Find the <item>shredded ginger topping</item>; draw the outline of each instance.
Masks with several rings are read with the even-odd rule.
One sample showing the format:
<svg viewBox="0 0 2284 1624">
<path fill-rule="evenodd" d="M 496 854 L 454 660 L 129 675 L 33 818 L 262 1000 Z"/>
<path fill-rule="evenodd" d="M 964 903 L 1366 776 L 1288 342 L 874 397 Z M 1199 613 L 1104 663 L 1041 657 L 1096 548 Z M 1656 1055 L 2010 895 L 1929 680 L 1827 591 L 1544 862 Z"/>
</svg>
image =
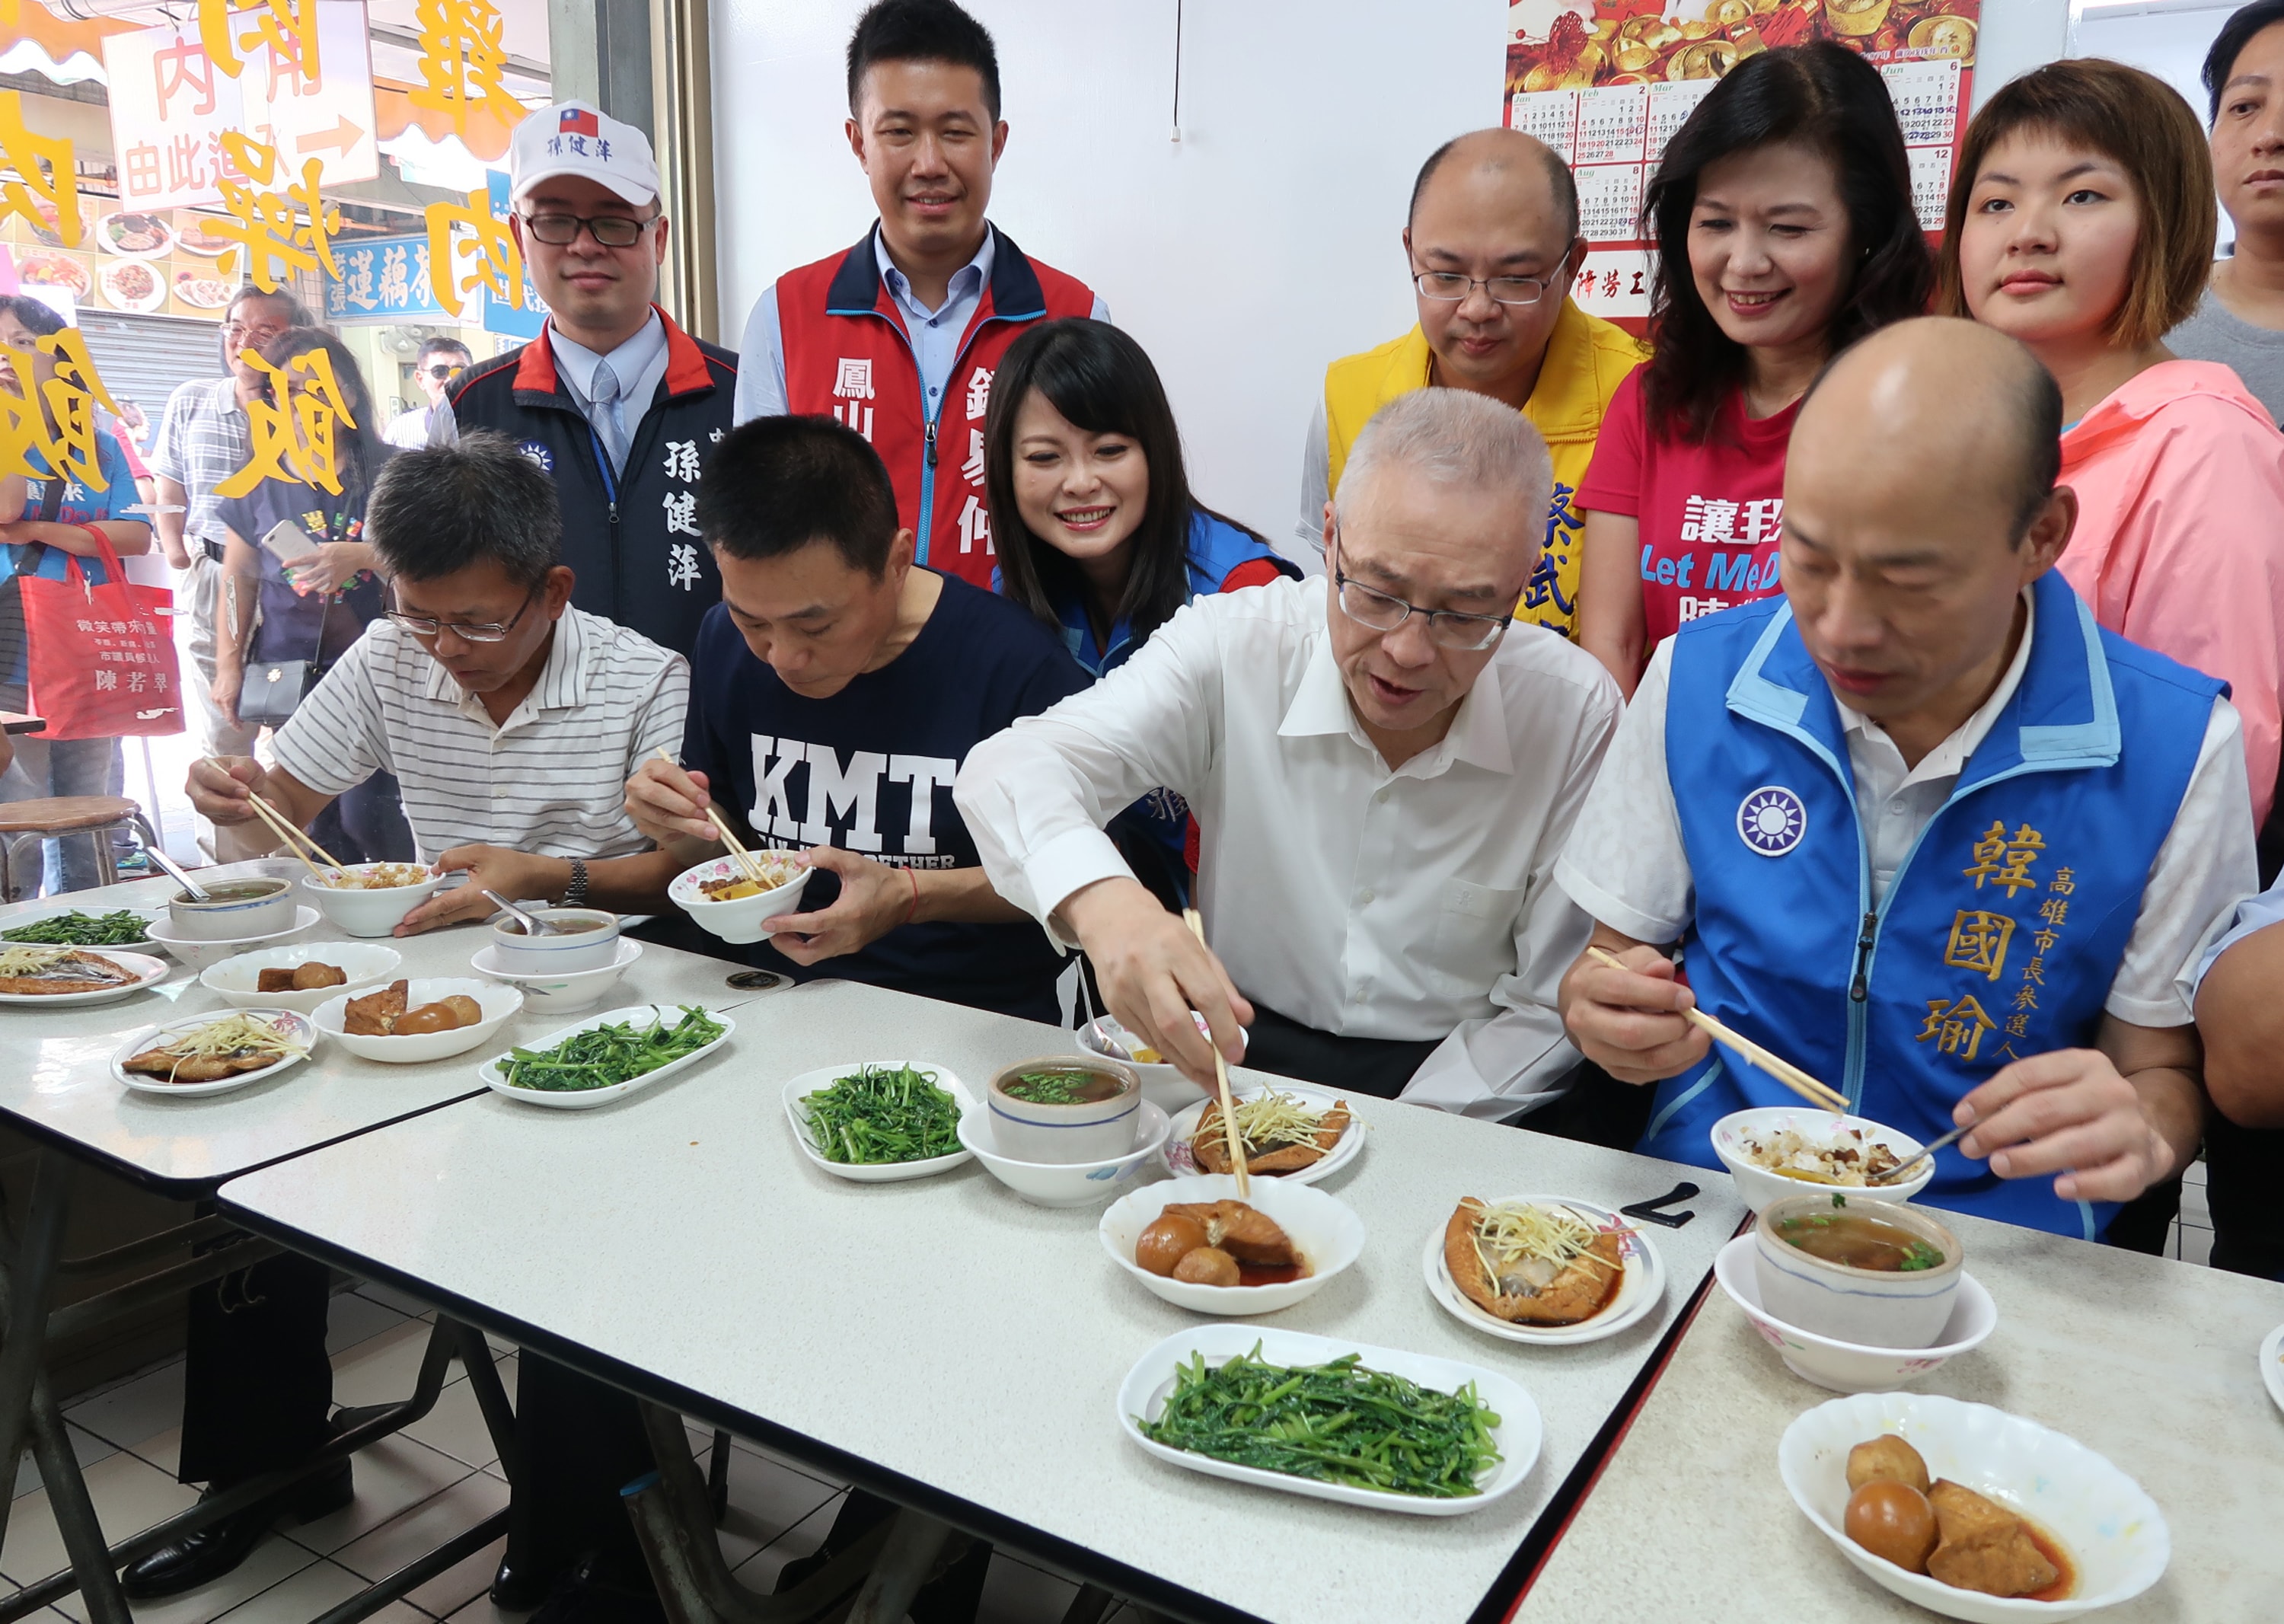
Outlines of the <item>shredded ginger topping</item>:
<svg viewBox="0 0 2284 1624">
<path fill-rule="evenodd" d="M 285 1035 L 270 1024 L 248 1014 L 236 1012 L 170 1038 L 163 1047 L 163 1051 L 181 1061 L 202 1058 L 221 1058 L 247 1052 L 277 1051 L 281 1057 L 307 1055 L 308 1046 Z"/>
<path fill-rule="evenodd" d="M 42 976 L 78 957 L 80 949 L 70 946 L 7 944 L 0 946 L 0 978 L 23 978 Z M 90 979 L 109 979 L 109 972 L 102 966 L 90 962 L 83 966 Z"/>
<path fill-rule="evenodd" d="M 1273 1091 L 1235 1103 L 1233 1113 L 1239 1132 L 1249 1148 L 1264 1152 L 1286 1145 L 1301 1144 L 1313 1145 L 1324 1122 L 1322 1113 L 1310 1111 L 1297 1097 Z"/>
<path fill-rule="evenodd" d="M 1588 1254 L 1598 1231 L 1591 1222 L 1568 1209 L 1527 1205 L 1487 1206 L 1474 1228 L 1474 1246 L 1487 1277 L 1504 1295 L 1541 1290 L 1571 1263 L 1584 1256 L 1597 1267 L 1607 1267 L 1604 1260 Z"/>
</svg>

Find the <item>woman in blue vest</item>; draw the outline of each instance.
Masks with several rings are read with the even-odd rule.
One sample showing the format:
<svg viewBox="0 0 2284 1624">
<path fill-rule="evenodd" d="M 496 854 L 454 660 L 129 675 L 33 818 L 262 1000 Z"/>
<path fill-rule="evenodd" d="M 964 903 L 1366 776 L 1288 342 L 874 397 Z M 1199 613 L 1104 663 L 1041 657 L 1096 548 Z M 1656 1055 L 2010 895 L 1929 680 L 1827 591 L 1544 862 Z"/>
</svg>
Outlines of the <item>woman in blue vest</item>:
<svg viewBox="0 0 2284 1624">
<path fill-rule="evenodd" d="M 1115 668 L 1192 597 L 1235 590 L 1302 573 L 1255 532 L 1196 503 L 1190 490 L 1177 426 L 1158 373 L 1138 342 L 1106 322 L 1074 317 L 1041 324 L 1011 345 L 993 381 L 982 448 L 990 511 L 1000 517 L 996 587 L 1059 632 L 1076 661 L 1098 678 Z M 1169 902 L 1185 899 L 1193 866 L 1187 808 L 1177 796 L 1162 790 L 1138 802 L 1109 830 L 1139 877 Z"/>
</svg>

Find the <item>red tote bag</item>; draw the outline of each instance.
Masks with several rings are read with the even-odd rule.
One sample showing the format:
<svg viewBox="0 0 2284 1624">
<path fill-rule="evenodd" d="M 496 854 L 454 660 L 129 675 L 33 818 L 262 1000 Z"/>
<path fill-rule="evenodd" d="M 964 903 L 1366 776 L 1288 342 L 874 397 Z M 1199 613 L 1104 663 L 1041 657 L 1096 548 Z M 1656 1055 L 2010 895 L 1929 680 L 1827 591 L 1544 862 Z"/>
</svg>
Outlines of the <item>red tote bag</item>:
<svg viewBox="0 0 2284 1624">
<path fill-rule="evenodd" d="M 172 605 L 171 590 L 129 582 L 111 543 L 100 538 L 105 584 L 90 584 L 78 558 L 66 554 L 66 579 L 59 582 L 20 574 L 31 711 L 47 722 L 43 738 L 68 740 L 176 734 L 185 730 L 176 652 L 167 613 Z"/>
</svg>

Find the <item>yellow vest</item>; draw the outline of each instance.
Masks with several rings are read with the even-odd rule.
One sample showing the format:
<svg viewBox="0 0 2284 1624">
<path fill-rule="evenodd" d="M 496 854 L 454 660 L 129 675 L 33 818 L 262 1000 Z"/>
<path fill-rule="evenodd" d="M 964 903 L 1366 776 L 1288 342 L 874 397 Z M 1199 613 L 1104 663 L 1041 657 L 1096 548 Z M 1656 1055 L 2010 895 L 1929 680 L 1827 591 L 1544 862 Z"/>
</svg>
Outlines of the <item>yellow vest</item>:
<svg viewBox="0 0 2284 1624">
<path fill-rule="evenodd" d="M 1550 446 L 1554 482 L 1543 554 L 1517 606 L 1518 619 L 1552 628 L 1572 638 L 1583 547 L 1584 514 L 1573 510 L 1570 500 L 1584 477 L 1604 413 L 1620 382 L 1646 357 L 1647 350 L 1622 328 L 1581 311 L 1567 296 L 1548 342 L 1537 384 L 1523 412 Z M 1431 352 L 1417 324 L 1406 335 L 1328 366 L 1325 388 L 1329 492 L 1336 491 L 1349 451 L 1365 422 L 1381 404 L 1428 383 Z"/>
</svg>

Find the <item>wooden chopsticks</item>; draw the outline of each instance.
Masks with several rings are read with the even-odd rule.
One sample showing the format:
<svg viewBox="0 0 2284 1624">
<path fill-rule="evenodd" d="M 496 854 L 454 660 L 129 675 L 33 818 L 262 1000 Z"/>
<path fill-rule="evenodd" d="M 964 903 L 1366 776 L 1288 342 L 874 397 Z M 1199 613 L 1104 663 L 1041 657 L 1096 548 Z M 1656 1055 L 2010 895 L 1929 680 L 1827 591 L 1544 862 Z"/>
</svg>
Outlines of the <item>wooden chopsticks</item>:
<svg viewBox="0 0 2284 1624">
<path fill-rule="evenodd" d="M 706 814 L 745 878 L 751 882 L 767 887 L 770 883 L 763 870 L 709 801 Z M 670 766 L 680 766 L 662 745 L 656 749 L 657 757 Z"/>
<path fill-rule="evenodd" d="M 336 878 L 345 871 L 345 866 L 259 793 L 249 791 L 249 804 L 288 853 L 301 861 L 319 884 L 328 883 L 309 855 L 313 853 L 334 871 Z M 213 765 L 223 765 L 208 757 Z"/>
<path fill-rule="evenodd" d="M 1249 1173 L 1242 1136 L 1235 1119 L 1232 1096 L 1225 1059 L 1208 1035 L 1208 1041 L 1213 1051 L 1221 1114 L 1240 1199 L 1249 1199 Z M 1194 907 L 1184 910 L 1184 920 L 1202 948 L 1206 945 L 1201 917 Z"/>
<path fill-rule="evenodd" d="M 1819 1108 L 1844 1114 L 1850 1109 L 1845 1097 L 1789 1062 L 1742 1035 L 1724 1023 L 1693 1007 L 1682 1012 L 1686 1018 L 1757 1067 Z M 1607 967 L 1624 971 L 1630 968 L 1599 947 L 1589 946 L 1589 956 Z"/>
</svg>

